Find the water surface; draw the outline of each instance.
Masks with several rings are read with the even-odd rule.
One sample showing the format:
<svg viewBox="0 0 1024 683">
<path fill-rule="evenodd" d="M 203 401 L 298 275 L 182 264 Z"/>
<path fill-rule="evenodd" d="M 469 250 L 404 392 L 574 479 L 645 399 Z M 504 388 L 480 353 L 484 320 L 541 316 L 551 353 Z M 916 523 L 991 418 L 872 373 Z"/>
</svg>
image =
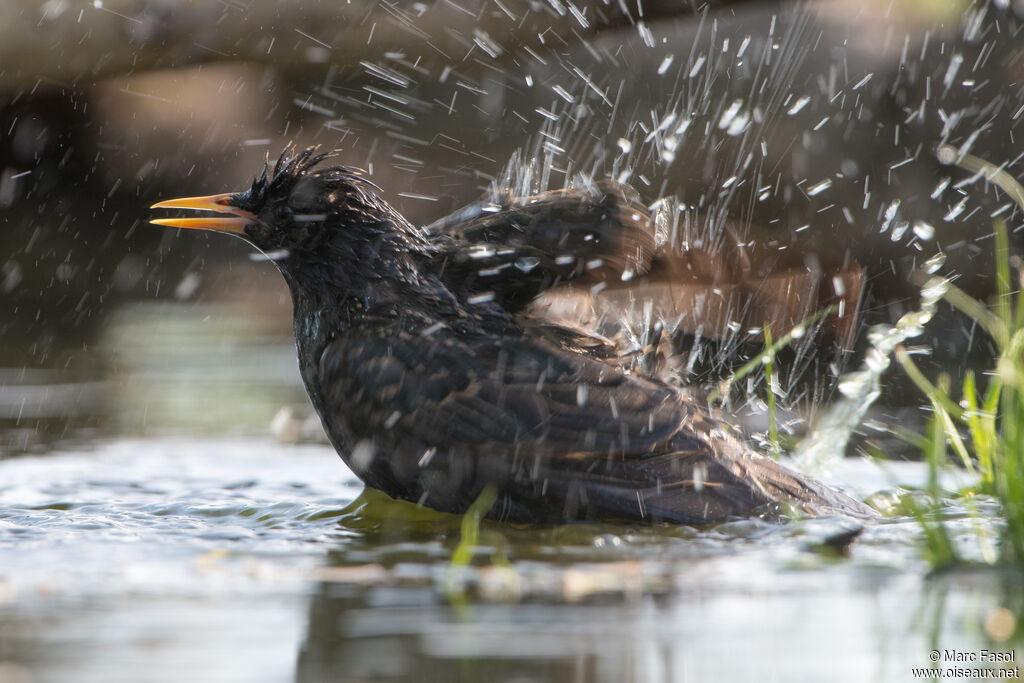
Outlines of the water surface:
<svg viewBox="0 0 1024 683">
<path fill-rule="evenodd" d="M 454 569 L 449 562 L 460 535 L 460 519 L 360 494 L 361 486 L 327 445 L 281 445 L 268 438 L 161 438 L 101 440 L 86 448 L 58 448 L 49 455 L 0 460 L 0 671 L 12 680 L 59 681 L 579 680 L 583 681 L 800 680 L 881 681 L 912 680 L 911 667 L 925 666 L 932 645 L 973 650 L 992 646 L 982 623 L 1006 598 L 991 572 L 930 577 L 917 551 L 918 530 L 913 521 L 895 519 L 867 526 L 846 559 L 823 550 L 822 541 L 857 524 L 841 517 L 777 522 L 742 520 L 705 528 L 629 528 L 595 525 L 542 528 L 485 524 L 472 566 Z M 914 464 L 880 469 L 868 460 L 845 460 L 832 476 L 862 494 L 918 481 L 924 471 Z M 954 521 L 965 540 L 978 532 L 974 521 Z"/>
</svg>

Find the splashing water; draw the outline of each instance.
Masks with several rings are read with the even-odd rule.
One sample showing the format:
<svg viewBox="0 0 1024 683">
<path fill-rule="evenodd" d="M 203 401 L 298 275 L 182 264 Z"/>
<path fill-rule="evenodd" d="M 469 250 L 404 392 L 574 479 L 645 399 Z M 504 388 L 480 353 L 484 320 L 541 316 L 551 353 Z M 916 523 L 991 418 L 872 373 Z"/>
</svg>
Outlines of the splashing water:
<svg viewBox="0 0 1024 683">
<path fill-rule="evenodd" d="M 921 335 L 934 314 L 938 303 L 947 292 L 949 281 L 934 276 L 922 287 L 920 309 L 905 314 L 893 325 L 875 325 L 868 333 L 869 348 L 859 370 L 852 371 L 840 377 L 838 387 L 842 397 L 832 405 L 801 444 L 794 455 L 795 464 L 803 471 L 816 476 L 824 475 L 841 459 L 852 432 L 860 424 L 868 410 L 881 393 L 880 377 L 891 364 L 891 356 L 896 347 L 907 340 Z"/>
</svg>

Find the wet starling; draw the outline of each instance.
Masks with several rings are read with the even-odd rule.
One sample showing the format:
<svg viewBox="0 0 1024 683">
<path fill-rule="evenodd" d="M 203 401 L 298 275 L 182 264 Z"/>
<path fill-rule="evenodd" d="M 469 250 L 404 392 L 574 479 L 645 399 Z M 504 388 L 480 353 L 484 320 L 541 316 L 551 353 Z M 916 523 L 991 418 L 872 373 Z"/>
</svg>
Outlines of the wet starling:
<svg viewBox="0 0 1024 683">
<path fill-rule="evenodd" d="M 160 202 L 153 207 L 215 211 L 219 217 L 155 219 L 164 226 L 209 229 L 238 235 L 273 259 L 291 289 L 299 367 L 308 392 L 335 450 L 365 483 L 395 497 L 453 513 L 463 513 L 490 483 L 498 493 L 490 517 L 517 522 L 596 520 L 705 523 L 790 503 L 807 512 L 872 513 L 857 501 L 757 454 L 705 408 L 697 393 L 625 371 L 616 344 L 536 306 L 537 298 L 567 284 L 595 289 L 636 285 L 658 274 L 657 240 L 649 213 L 630 187 L 605 180 L 586 191 L 566 190 L 480 207 L 426 229 L 417 229 L 380 197 L 378 188 L 356 169 L 344 166 L 315 168 L 327 156 L 309 149 L 296 153 L 288 150 L 243 192 Z M 694 270 L 681 261 L 672 266 L 683 284 Z"/>
</svg>

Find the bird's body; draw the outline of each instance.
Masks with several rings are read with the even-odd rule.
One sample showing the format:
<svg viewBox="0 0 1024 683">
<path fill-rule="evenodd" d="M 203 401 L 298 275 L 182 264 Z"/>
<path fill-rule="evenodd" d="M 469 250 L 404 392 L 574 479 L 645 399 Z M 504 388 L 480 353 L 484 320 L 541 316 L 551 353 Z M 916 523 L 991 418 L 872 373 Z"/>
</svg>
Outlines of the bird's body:
<svg viewBox="0 0 1024 683">
<path fill-rule="evenodd" d="M 871 514 L 863 505 L 753 452 L 728 426 L 713 417 L 696 394 L 629 372 L 611 341 L 530 308 L 536 297 L 561 282 L 621 282 L 650 270 L 656 245 L 649 218 L 630 188 L 612 183 L 600 184 L 584 203 L 566 193 L 550 193 L 528 204 L 511 202 L 469 222 L 428 232 L 414 227 L 379 197 L 374 186 L 347 167 L 313 169 L 321 159 L 309 150 L 282 160 L 247 192 L 161 204 L 238 214 L 238 218 L 162 219 L 164 225 L 211 228 L 239 234 L 275 258 L 292 291 L 300 368 L 307 390 L 334 447 L 363 482 L 392 496 L 453 513 L 464 512 L 489 484 L 499 494 L 490 516 L 520 522 L 611 520 L 701 523 L 752 513 L 775 504 L 792 504 L 805 510 Z"/>
</svg>

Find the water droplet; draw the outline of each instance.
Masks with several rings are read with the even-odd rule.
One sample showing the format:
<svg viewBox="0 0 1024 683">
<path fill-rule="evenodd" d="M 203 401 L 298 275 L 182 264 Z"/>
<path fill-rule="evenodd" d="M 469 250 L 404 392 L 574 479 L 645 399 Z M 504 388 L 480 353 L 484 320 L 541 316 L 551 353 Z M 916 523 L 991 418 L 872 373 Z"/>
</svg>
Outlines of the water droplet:
<svg viewBox="0 0 1024 683">
<path fill-rule="evenodd" d="M 515 267 L 522 272 L 527 273 L 531 271 L 538 266 L 540 262 L 539 258 L 532 256 L 524 256 L 516 259 L 514 263 Z"/>
<path fill-rule="evenodd" d="M 825 179 L 808 188 L 807 192 L 808 196 L 815 196 L 820 193 L 831 187 L 832 183 L 831 179 Z"/>
<path fill-rule="evenodd" d="M 931 274 L 936 272 L 944 265 L 946 258 L 945 254 L 940 252 L 927 260 L 923 265 L 923 269 L 926 273 Z"/>
<path fill-rule="evenodd" d="M 790 108 L 786 113 L 791 116 L 795 115 L 801 111 L 810 101 L 810 97 L 804 96 L 798 99 Z"/>
<path fill-rule="evenodd" d="M 935 228 L 930 224 L 922 220 L 916 220 L 913 225 L 913 232 L 920 240 L 929 241 L 935 236 Z"/>
</svg>

